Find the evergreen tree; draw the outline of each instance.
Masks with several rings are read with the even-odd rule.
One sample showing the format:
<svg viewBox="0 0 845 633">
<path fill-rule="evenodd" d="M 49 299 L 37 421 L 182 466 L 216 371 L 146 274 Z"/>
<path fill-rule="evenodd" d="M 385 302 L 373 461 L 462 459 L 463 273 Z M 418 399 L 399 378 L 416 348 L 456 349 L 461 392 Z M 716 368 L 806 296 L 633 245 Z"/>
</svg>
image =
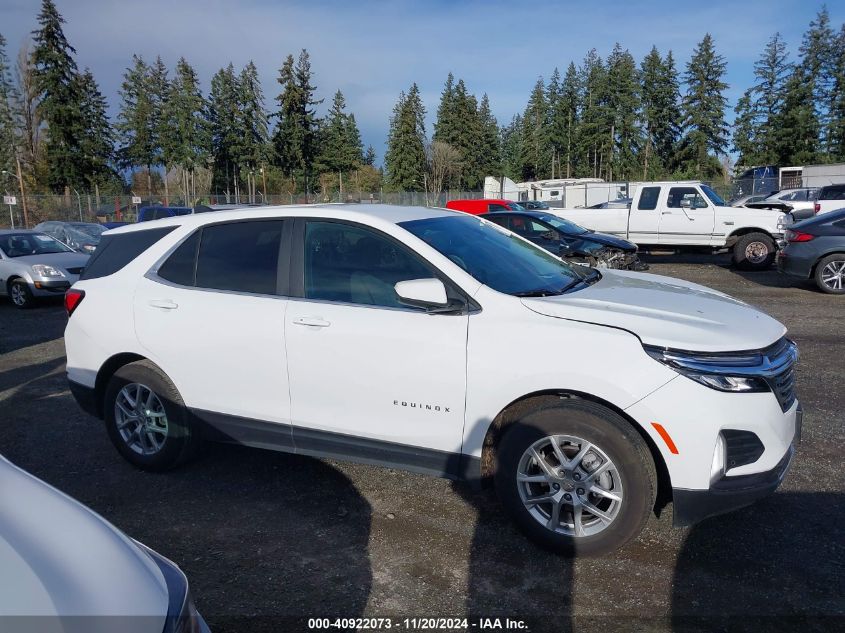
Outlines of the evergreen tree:
<svg viewBox="0 0 845 633">
<path fill-rule="evenodd" d="M 654 179 L 662 177 L 672 168 L 676 146 L 680 134 L 681 116 L 679 105 L 680 97 L 678 76 L 671 50 L 663 60 L 654 46 L 641 65 L 642 116 L 645 129 L 645 135 L 642 160 L 644 179 Z"/>
<path fill-rule="evenodd" d="M 840 28 L 835 48 L 838 52 L 834 75 L 834 88 L 833 93 L 834 97 L 831 105 L 829 135 L 829 150 L 834 161 L 845 161 L 845 23 Z"/>
<path fill-rule="evenodd" d="M 16 169 L 15 152 L 18 142 L 16 127 L 16 121 L 17 117 L 16 110 L 18 99 L 11 77 L 8 59 L 5 52 L 6 40 L 0 33 L 0 171 L 5 171 L 11 174 Z M 0 181 L 0 186 L 8 186 L 8 183 Z"/>
<path fill-rule="evenodd" d="M 754 65 L 754 73 L 757 81 L 751 90 L 756 96 L 752 104 L 751 113 L 756 120 L 756 142 L 758 155 L 754 159 L 754 163 L 771 164 L 776 159 L 773 139 L 775 135 L 774 124 L 783 105 L 785 85 L 792 70 L 785 43 L 779 33 L 775 33 L 768 42 L 762 56 Z M 743 163 L 749 165 L 753 163 Z"/>
<path fill-rule="evenodd" d="M 372 145 L 368 145 L 364 158 L 364 165 L 374 166 L 376 159 L 376 155 L 374 147 Z"/>
<path fill-rule="evenodd" d="M 232 191 L 239 180 L 237 173 L 239 159 L 235 154 L 241 132 L 239 128 L 239 118 L 237 81 L 233 65 L 231 63 L 224 69 L 219 69 L 212 78 L 208 106 L 208 117 L 213 169 L 212 184 L 213 191 Z"/>
<path fill-rule="evenodd" d="M 556 175 L 570 178 L 574 172 L 575 146 L 578 124 L 578 112 L 580 97 L 577 70 L 574 63 L 570 63 L 554 101 L 550 106 L 550 140 L 554 148 L 557 161 Z"/>
<path fill-rule="evenodd" d="M 168 183 L 167 179 L 168 165 L 164 161 L 163 147 L 167 130 L 167 123 L 164 118 L 170 93 L 170 82 L 168 76 L 168 70 L 161 57 L 157 56 L 155 62 L 148 68 L 148 75 L 147 88 L 149 92 L 148 98 L 152 107 L 151 128 L 152 165 L 164 165 L 164 181 L 166 196 L 168 192 Z"/>
<path fill-rule="evenodd" d="M 639 80 L 636 64 L 630 53 L 622 50 L 618 42 L 607 60 L 608 84 L 608 108 L 610 115 L 609 147 L 610 153 L 607 175 L 608 181 L 631 178 L 638 169 L 638 153 L 643 140 L 638 123 L 638 115 L 640 107 Z"/>
<path fill-rule="evenodd" d="M 131 169 L 136 166 L 147 166 L 147 194 L 151 196 L 151 169 L 157 162 L 157 137 L 155 127 L 155 106 L 151 99 L 149 68 L 140 56 L 133 55 L 133 65 L 124 72 L 122 85 L 120 89 L 121 105 L 116 127 L 119 142 L 118 161 L 122 167 Z"/>
<path fill-rule="evenodd" d="M 826 149 L 831 121 L 831 106 L 835 98 L 833 91 L 837 52 L 835 48 L 835 36 L 830 24 L 829 14 L 826 6 L 823 6 L 805 33 L 799 51 L 801 58 L 800 64 L 802 68 L 804 78 L 810 83 L 814 113 L 819 125 L 819 136 L 820 148 Z"/>
<path fill-rule="evenodd" d="M 38 18 L 40 28 L 33 32 L 35 46 L 32 53 L 36 89 L 40 97 L 38 108 L 41 117 L 47 125 L 45 153 L 47 164 L 47 184 L 54 192 L 61 192 L 67 187 L 81 187 L 85 180 L 82 171 L 83 160 L 81 143 L 84 127 L 81 105 L 80 83 L 77 78 L 78 71 L 73 56 L 76 51 L 67 41 L 62 28 L 64 20 L 58 12 L 52 0 L 42 0 L 42 6 Z"/>
<path fill-rule="evenodd" d="M 246 170 L 248 174 L 248 186 L 253 201 L 255 197 L 255 173 L 264 163 L 267 157 L 269 141 L 268 118 L 265 106 L 263 93 L 255 64 L 251 59 L 241 72 L 236 83 L 237 88 L 235 129 L 239 137 L 234 146 L 237 157 L 236 161 L 240 169 Z"/>
<path fill-rule="evenodd" d="M 339 89 L 335 94 L 324 127 L 321 145 L 321 153 L 319 162 L 322 169 L 333 173 L 353 171 L 363 163 L 362 146 L 360 135 L 354 116 L 346 112 L 346 102 L 343 93 Z"/>
<path fill-rule="evenodd" d="M 459 131 L 457 121 L 455 87 L 454 75 L 450 72 L 441 95 L 441 99 L 438 107 L 437 114 L 432 137 L 432 141 L 447 143 L 453 147 L 457 147 Z"/>
<path fill-rule="evenodd" d="M 691 59 L 687 64 L 684 79 L 687 86 L 687 91 L 683 101 L 685 137 L 682 143 L 681 154 L 683 168 L 686 173 L 697 178 L 711 178 L 721 174 L 722 168 L 717 157 L 727 152 L 729 130 L 725 118 L 725 109 L 728 104 L 723 92 L 729 87 L 723 80 L 726 69 L 724 57 L 716 53 L 711 35 L 708 33 L 694 50 Z"/>
<path fill-rule="evenodd" d="M 544 82 L 541 76 L 535 84 L 522 117 L 520 160 L 522 171 L 521 177 L 525 180 L 532 180 L 549 178 L 551 169 L 552 147 L 549 139 L 548 126 L 548 106 Z"/>
<path fill-rule="evenodd" d="M 95 184 L 102 184 L 114 175 L 112 166 L 114 146 L 114 134 L 107 115 L 107 104 L 90 70 L 86 68 L 84 72 L 78 76 L 83 128 L 83 132 L 80 141 L 80 152 L 83 161 L 81 167 L 87 189 L 91 192 Z"/>
<path fill-rule="evenodd" d="M 479 116 L 479 107 L 476 97 L 468 91 L 464 82 L 461 78 L 455 86 L 454 97 L 454 123 L 456 127 L 456 138 L 454 144 L 450 143 L 458 152 L 460 156 L 460 177 L 452 181 L 452 185 L 457 185 L 467 189 L 474 190 L 482 187 L 485 174 L 481 166 L 478 150 L 481 137 L 481 124 Z"/>
<path fill-rule="evenodd" d="M 772 146 L 776 164 L 785 165 L 794 165 L 811 164 L 819 160 L 818 143 L 820 126 L 814 109 L 812 92 L 813 88 L 812 79 L 806 76 L 806 70 L 802 67 L 796 67 L 786 84 L 784 102 L 772 125 L 773 133 Z"/>
<path fill-rule="evenodd" d="M 478 162 L 478 172 L 481 178 L 481 185 L 485 176 L 500 176 L 502 168 L 499 129 L 497 121 L 491 111 L 488 95 L 484 93 L 482 97 L 478 111 L 478 117 L 480 128 L 478 145 L 476 151 Z"/>
<path fill-rule="evenodd" d="M 579 158 L 576 168 L 576 177 L 598 177 L 603 171 L 603 163 L 606 159 L 607 139 L 606 130 L 610 129 L 607 123 L 607 75 L 602 61 L 595 49 L 591 49 L 586 56 L 579 71 L 579 79 L 582 89 L 581 111 L 577 137 L 578 153 Z"/>
<path fill-rule="evenodd" d="M 295 64 L 292 54 L 288 56 L 281 69 L 277 80 L 282 87 L 282 91 L 277 98 L 280 108 L 277 114 L 279 121 L 273 140 L 277 163 L 289 177 L 301 177 L 305 190 L 310 192 L 312 170 L 317 151 L 318 125 L 314 107 L 323 101 L 314 99 L 315 86 L 311 85 L 311 73 L 310 60 L 307 51 L 303 48 Z"/>
<path fill-rule="evenodd" d="M 388 185 L 396 191 L 421 191 L 424 187 L 423 179 L 427 165 L 425 148 L 426 138 L 424 122 L 425 112 L 420 96 L 418 86 L 414 83 L 407 94 L 401 93 L 398 102 L 394 107 L 390 125 L 387 151 L 385 157 L 385 167 Z"/>
<path fill-rule="evenodd" d="M 518 114 L 514 116 L 509 124 L 501 128 L 500 137 L 500 145 L 502 149 L 502 164 L 504 175 L 513 180 L 521 180 L 523 171 L 522 156 L 522 133 L 523 127 L 521 115 Z"/>
<path fill-rule="evenodd" d="M 732 139 L 733 145 L 732 150 L 738 154 L 736 161 L 736 166 L 752 166 L 758 164 L 760 152 L 759 141 L 760 132 L 757 117 L 757 111 L 753 101 L 753 89 L 748 89 L 738 101 L 735 108 L 735 116 Z"/>
</svg>

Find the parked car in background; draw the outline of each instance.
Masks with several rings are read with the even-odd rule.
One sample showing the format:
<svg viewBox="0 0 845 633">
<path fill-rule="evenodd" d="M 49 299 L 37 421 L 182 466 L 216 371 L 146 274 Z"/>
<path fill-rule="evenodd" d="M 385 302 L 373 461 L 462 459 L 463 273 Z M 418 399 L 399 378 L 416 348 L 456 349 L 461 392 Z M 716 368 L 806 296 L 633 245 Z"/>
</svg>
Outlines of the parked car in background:
<svg viewBox="0 0 845 633">
<path fill-rule="evenodd" d="M 736 207 L 743 207 L 750 203 L 754 203 L 764 201 L 768 196 L 768 194 L 756 194 L 752 195 L 745 195 L 732 199 L 728 204 L 729 206 Z"/>
<path fill-rule="evenodd" d="M 845 184 L 836 184 L 822 187 L 819 191 L 815 201 L 814 207 L 816 214 L 820 214 L 839 209 L 845 208 Z"/>
<path fill-rule="evenodd" d="M 606 553 L 639 535 L 658 499 L 672 499 L 676 523 L 683 525 L 751 503 L 777 489 L 793 459 L 802 413 L 794 392 L 793 366 L 798 355 L 782 324 L 749 305 L 706 287 L 667 277 L 569 264 L 500 226 L 471 215 L 438 209 L 377 204 L 332 204 L 221 211 L 126 227 L 107 233 L 81 279 L 67 292 L 68 322 L 65 335 L 69 389 L 83 409 L 100 418 L 118 453 L 139 468 L 161 472 L 188 461 L 204 438 L 310 455 L 344 459 L 495 485 L 506 510 L 529 537 L 553 551 L 581 555 Z M 167 485 L 157 477 L 149 485 Z"/>
<path fill-rule="evenodd" d="M 530 211 L 541 210 L 549 210 L 550 208 L 547 202 L 538 200 L 526 200 L 522 201 L 519 201 L 519 205 L 525 209 Z"/>
<path fill-rule="evenodd" d="M 795 277 L 814 280 L 819 289 L 830 294 L 845 294 L 845 208 L 823 214 L 791 225 L 785 235 L 785 247 L 779 252 L 777 260 L 778 269 L 782 272 Z"/>
<path fill-rule="evenodd" d="M 476 200 L 464 199 L 449 200 L 446 204 L 446 209 L 456 210 L 475 215 L 496 211 L 524 211 L 525 209 L 518 203 L 512 200 L 500 199 L 480 199 Z"/>
<path fill-rule="evenodd" d="M 759 209 L 773 209 L 782 211 L 790 215 L 791 221 L 787 219 L 787 224 L 809 218 L 815 215 L 815 198 L 818 193 L 818 188 L 801 188 L 797 189 L 789 189 L 778 191 L 760 201 L 746 203 L 745 207 Z"/>
<path fill-rule="evenodd" d="M 192 213 L 192 207 L 177 207 L 155 206 L 144 206 L 139 209 L 138 213 L 137 222 L 142 222 L 165 218 L 173 217 L 177 216 L 188 215 Z"/>
<path fill-rule="evenodd" d="M 37 298 L 63 294 L 78 278 L 89 259 L 87 254 L 79 253 L 47 234 L 31 230 L 0 230 L 0 294 L 9 296 L 15 306 L 22 309 L 33 307 Z"/>
<path fill-rule="evenodd" d="M 82 252 L 90 255 L 95 249 L 103 232 L 108 229 L 102 225 L 95 223 L 52 221 L 46 221 L 35 226 L 34 230 L 43 232 L 53 237 L 78 252 Z"/>
<path fill-rule="evenodd" d="M 208 627 L 194 606 L 186 577 L 174 563 L 124 534 L 93 511 L 0 456 L 0 487 L 3 497 L 3 508 L 0 517 L 0 621 L 5 633 L 42 631 L 100 633 L 208 633 Z"/>
<path fill-rule="evenodd" d="M 637 245 L 629 241 L 612 235 L 594 232 L 572 222 L 544 212 L 513 212 L 507 211 L 488 213 L 484 218 L 508 229 L 536 244 L 548 251 L 569 261 L 604 268 L 639 270 L 647 270 L 648 266 L 639 260 L 637 253 Z"/>
</svg>

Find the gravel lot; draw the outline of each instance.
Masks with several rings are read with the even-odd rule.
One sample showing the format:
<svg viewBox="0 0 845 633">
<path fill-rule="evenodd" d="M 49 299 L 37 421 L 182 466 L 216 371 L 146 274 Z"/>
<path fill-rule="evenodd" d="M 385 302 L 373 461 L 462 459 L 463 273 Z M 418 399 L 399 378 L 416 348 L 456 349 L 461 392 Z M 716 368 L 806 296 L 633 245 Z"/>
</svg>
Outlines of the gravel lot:
<svg viewBox="0 0 845 633">
<path fill-rule="evenodd" d="M 189 576 L 196 603 L 214 631 L 304 630 L 307 616 L 522 617 L 532 631 L 659 630 L 845 630 L 845 477 L 842 466 L 845 353 L 845 298 L 823 295 L 812 286 L 796 284 L 775 272 L 737 273 L 721 257 L 650 257 L 652 272 L 680 277 L 722 290 L 757 305 L 785 323 L 801 349 L 797 391 L 805 409 L 804 438 L 792 470 L 777 494 L 752 507 L 685 529 L 671 528 L 671 511 L 651 521 L 642 537 L 611 558 L 569 561 L 538 550 L 510 526 L 491 493 L 475 494 L 461 485 L 407 473 L 237 447 L 209 446 L 198 460 L 172 473 L 157 475 L 136 470 L 118 456 L 98 421 L 79 411 L 65 386 L 63 332 L 65 317 L 59 302 L 22 313 L 0 299 L 0 453 L 94 509 L 120 528 L 178 563 Z"/>
</svg>

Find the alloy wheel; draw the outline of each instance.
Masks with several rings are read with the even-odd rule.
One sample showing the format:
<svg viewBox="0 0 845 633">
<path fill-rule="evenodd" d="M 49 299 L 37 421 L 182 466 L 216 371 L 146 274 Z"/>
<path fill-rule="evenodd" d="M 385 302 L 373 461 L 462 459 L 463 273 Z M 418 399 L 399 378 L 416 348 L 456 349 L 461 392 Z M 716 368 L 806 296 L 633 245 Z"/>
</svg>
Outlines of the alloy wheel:
<svg viewBox="0 0 845 633">
<path fill-rule="evenodd" d="M 161 401 L 153 390 L 141 383 L 129 383 L 121 389 L 115 401 L 115 421 L 117 430 L 125 444 L 136 453 L 148 456 L 154 455 L 161 450 L 168 436 L 168 425 L 167 414 Z"/>
<path fill-rule="evenodd" d="M 832 290 L 839 291 L 845 289 L 845 260 L 830 261 L 823 269 L 821 275 L 822 283 L 828 288 Z"/>
<path fill-rule="evenodd" d="M 601 448 L 581 438 L 567 435 L 555 435 L 542 438 L 531 445 L 522 455 L 517 470 L 517 483 L 520 497 L 528 513 L 543 526 L 554 532 L 576 537 L 592 536 L 606 530 L 617 517 L 623 502 L 623 488 L 620 474 L 614 463 Z"/>
<path fill-rule="evenodd" d="M 17 283 L 13 283 L 10 288 L 10 296 L 13 303 L 17 306 L 22 306 L 26 304 L 27 299 L 25 294 L 25 290 Z"/>
<path fill-rule="evenodd" d="M 760 241 L 755 241 L 750 243 L 746 246 L 745 253 L 746 259 L 752 263 L 757 264 L 764 262 L 769 253 L 769 249 L 767 245 Z"/>
</svg>

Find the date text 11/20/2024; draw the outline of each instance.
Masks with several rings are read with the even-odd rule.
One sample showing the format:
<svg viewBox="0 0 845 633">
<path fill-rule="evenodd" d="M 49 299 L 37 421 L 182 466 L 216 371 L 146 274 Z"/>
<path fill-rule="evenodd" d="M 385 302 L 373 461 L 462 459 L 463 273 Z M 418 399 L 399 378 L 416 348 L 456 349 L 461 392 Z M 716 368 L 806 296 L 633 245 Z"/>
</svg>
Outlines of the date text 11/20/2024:
<svg viewBox="0 0 845 633">
<path fill-rule="evenodd" d="M 440 617 L 422 618 L 308 618 L 308 630 L 383 630 L 396 629 L 441 631 L 464 630 L 514 630 L 527 631 L 529 627 L 524 620 L 498 617 L 488 618 L 446 618 Z"/>
</svg>

